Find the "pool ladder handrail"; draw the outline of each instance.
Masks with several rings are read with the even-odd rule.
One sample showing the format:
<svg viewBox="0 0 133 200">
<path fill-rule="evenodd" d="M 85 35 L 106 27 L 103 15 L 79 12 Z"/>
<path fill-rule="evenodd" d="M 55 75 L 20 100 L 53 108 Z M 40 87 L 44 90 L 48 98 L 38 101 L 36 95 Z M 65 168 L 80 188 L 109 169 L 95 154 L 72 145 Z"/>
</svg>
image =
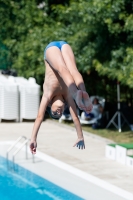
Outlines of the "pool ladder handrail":
<svg viewBox="0 0 133 200">
<path fill-rule="evenodd" d="M 9 146 L 9 150 L 8 148 L 6 155 L 7 161 L 7 165 L 8 169 L 9 167 L 8 163 L 9 165 L 8 160 L 10 159 L 8 159 L 10 151 L 15 147 L 16 147 L 16 146 L 23 137 L 24 141 L 13 154 L 12 161 L 13 159 L 13 166 L 15 170 L 15 157 L 19 151 L 23 148 L 24 144 L 26 147 L 26 159 L 28 159 L 27 145 L 29 141 L 29 139 L 28 139 L 24 136 L 20 136 L 15 142 L 13 145 L 12 144 L 10 148 Z M 34 160 L 33 161 L 34 163 Z"/>
</svg>

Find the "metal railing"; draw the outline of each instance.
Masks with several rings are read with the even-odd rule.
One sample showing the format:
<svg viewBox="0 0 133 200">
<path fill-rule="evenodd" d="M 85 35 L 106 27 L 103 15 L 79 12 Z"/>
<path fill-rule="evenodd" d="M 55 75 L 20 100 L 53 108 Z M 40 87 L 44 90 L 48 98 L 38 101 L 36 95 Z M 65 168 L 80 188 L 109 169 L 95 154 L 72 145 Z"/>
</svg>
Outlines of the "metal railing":
<svg viewBox="0 0 133 200">
<path fill-rule="evenodd" d="M 14 147 L 16 147 L 19 142 L 23 139 L 24 139 L 24 140 L 18 148 L 14 151 L 12 159 L 13 163 L 13 168 L 15 171 L 15 157 L 24 146 L 25 146 L 26 149 L 25 150 L 26 159 L 28 159 L 28 152 L 26 151 L 28 151 L 27 147 L 29 140 L 30 139 L 28 139 L 24 136 L 20 136 L 15 142 L 14 144 L 10 146 L 10 147 L 7 151 L 6 155 L 7 161 L 7 168 L 10 169 L 9 166 L 9 154 Z M 33 161 L 34 163 L 34 159 L 33 157 Z"/>
</svg>

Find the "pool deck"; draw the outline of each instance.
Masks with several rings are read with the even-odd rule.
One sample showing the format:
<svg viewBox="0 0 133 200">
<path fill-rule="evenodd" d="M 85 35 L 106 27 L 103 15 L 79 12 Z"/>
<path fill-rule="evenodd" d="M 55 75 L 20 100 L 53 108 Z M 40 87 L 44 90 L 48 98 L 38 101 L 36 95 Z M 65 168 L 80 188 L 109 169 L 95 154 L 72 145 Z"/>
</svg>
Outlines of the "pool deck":
<svg viewBox="0 0 133 200">
<path fill-rule="evenodd" d="M 67 125 L 61 124 L 55 121 L 49 120 L 45 120 L 42 124 L 39 131 L 38 138 L 38 146 L 37 151 L 44 153 L 76 168 L 103 180 L 116 186 L 133 194 L 133 169 L 127 166 L 120 164 L 115 161 L 110 160 L 105 157 L 105 147 L 107 143 L 112 143 L 112 141 L 95 135 L 84 131 L 84 133 L 86 148 L 85 150 L 80 150 L 73 146 L 77 138 L 75 129 Z M 33 122 L 28 122 L 18 123 L 12 122 L 8 123 L 2 122 L 0 125 L 0 142 L 5 141 L 15 141 L 18 137 L 23 135 L 29 138 L 31 134 L 33 126 Z"/>
</svg>

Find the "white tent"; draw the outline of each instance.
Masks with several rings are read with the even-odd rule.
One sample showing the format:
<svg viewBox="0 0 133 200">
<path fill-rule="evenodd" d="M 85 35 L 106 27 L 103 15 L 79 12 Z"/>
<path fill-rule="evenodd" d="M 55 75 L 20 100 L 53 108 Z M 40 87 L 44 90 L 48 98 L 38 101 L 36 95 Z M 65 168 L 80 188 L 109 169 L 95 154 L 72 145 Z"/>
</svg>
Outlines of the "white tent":
<svg viewBox="0 0 133 200">
<path fill-rule="evenodd" d="M 29 78 L 29 80 L 26 79 L 22 77 L 16 77 L 15 80 L 19 87 L 20 101 L 20 121 L 24 120 L 22 119 L 34 120 L 36 118 L 38 111 L 40 99 L 40 87 L 36 82 L 34 78 Z"/>
<path fill-rule="evenodd" d="M 7 78 L 2 75 L 0 75 L 0 122 L 2 119 L 9 120 L 14 120 L 18 121 L 19 119 L 19 109 L 18 105 L 19 101 L 18 89 L 17 84 L 13 83 L 15 82 L 10 82 Z"/>
</svg>

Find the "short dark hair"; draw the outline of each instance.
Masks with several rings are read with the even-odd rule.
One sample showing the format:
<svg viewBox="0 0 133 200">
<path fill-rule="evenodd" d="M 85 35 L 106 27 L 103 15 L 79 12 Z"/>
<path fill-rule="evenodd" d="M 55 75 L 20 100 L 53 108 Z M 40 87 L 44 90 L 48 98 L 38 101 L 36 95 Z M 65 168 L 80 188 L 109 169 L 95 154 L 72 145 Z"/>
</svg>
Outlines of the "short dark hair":
<svg viewBox="0 0 133 200">
<path fill-rule="evenodd" d="M 51 110 L 51 107 L 48 106 L 46 111 L 47 111 L 49 115 L 52 119 L 59 120 L 59 119 L 62 115 L 63 114 L 59 115 L 54 115 Z"/>
</svg>

